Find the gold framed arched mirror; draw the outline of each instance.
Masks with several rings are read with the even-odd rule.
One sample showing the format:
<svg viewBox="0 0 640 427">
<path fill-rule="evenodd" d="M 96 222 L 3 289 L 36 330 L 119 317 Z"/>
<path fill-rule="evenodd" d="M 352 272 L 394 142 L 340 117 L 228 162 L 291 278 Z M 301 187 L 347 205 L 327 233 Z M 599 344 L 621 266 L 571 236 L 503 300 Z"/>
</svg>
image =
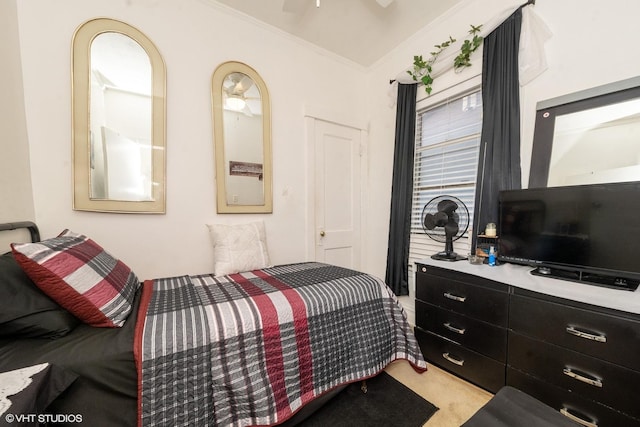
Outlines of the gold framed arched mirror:
<svg viewBox="0 0 640 427">
<path fill-rule="evenodd" d="M 272 163 L 271 140 L 271 115 L 269 94 L 265 83 L 254 69 L 243 63 L 231 61 L 221 64 L 214 72 L 212 78 L 212 94 L 217 195 L 217 213 L 272 213 Z"/>
<path fill-rule="evenodd" d="M 123 22 L 106 18 L 97 18 L 82 24 L 75 32 L 72 44 L 72 76 L 73 210 L 136 213 L 165 213 L 165 191 L 166 105 L 165 101 L 166 69 L 161 55 L 150 39 L 137 29 Z"/>
</svg>

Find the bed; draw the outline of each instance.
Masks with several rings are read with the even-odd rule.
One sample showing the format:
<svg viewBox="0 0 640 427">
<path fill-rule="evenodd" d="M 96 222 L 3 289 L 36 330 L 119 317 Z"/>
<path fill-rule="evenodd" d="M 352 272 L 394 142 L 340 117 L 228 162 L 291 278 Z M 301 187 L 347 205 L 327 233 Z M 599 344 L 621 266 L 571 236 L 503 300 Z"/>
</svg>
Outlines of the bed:
<svg viewBox="0 0 640 427">
<path fill-rule="evenodd" d="M 0 303 L 4 311 L 0 315 L 0 373 L 45 363 L 73 378 L 37 410 L 62 416 L 55 425 L 76 424 L 78 415 L 88 425 L 114 426 L 199 425 L 293 425 L 349 383 L 363 380 L 381 372 L 392 360 L 407 359 L 418 372 L 427 367 L 397 298 L 381 280 L 367 274 L 327 264 L 307 262 L 228 273 L 161 278 L 139 281 L 131 270 L 87 237 L 66 230 L 58 236 L 37 243 L 16 245 L 0 258 Z M 32 242 L 39 241 L 39 233 L 34 223 L 0 224 L 0 229 L 28 228 Z"/>
</svg>

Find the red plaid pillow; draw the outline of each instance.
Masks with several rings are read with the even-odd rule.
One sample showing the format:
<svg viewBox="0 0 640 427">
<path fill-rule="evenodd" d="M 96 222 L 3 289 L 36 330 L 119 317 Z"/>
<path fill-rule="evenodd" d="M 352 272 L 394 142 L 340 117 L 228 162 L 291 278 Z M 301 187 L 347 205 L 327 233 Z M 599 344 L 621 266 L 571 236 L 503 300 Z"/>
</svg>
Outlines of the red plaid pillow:
<svg viewBox="0 0 640 427">
<path fill-rule="evenodd" d="M 85 236 L 66 230 L 57 237 L 34 243 L 16 244 L 11 245 L 14 257 L 26 273 L 40 289 L 56 302 L 85 323 L 97 327 L 121 327 L 131 311 L 134 297 L 139 285 L 138 279 L 128 266 L 114 258 L 95 242 Z"/>
</svg>

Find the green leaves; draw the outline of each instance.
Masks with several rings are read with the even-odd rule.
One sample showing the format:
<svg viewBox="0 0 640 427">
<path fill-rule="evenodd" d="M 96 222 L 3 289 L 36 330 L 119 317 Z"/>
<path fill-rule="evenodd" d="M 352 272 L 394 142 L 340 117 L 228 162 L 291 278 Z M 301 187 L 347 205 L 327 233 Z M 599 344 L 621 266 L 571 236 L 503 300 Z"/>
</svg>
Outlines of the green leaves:
<svg viewBox="0 0 640 427">
<path fill-rule="evenodd" d="M 432 89 L 431 84 L 432 86 L 433 80 L 433 79 L 430 74 L 431 70 L 431 67 L 429 67 L 429 74 L 424 75 L 421 80 L 421 81 L 425 87 L 425 91 L 429 94 L 431 93 Z"/>
<path fill-rule="evenodd" d="M 414 56 L 414 66 L 418 67 L 423 68 L 427 66 L 427 64 L 423 59 L 421 55 L 419 56 Z"/>
<path fill-rule="evenodd" d="M 426 60 L 421 56 L 414 56 L 413 69 L 406 72 L 416 81 L 420 81 L 425 87 L 425 91 L 430 95 L 432 88 L 433 79 L 432 75 L 432 65 L 441 53 L 457 40 L 449 36 L 448 40 L 433 46 L 437 49 L 429 54 L 432 56 Z M 465 39 L 461 45 L 460 52 L 454 59 L 454 70 L 457 72 L 466 67 L 471 66 L 470 55 L 475 52 L 482 43 L 483 39 L 479 34 L 482 25 L 477 26 L 471 25 L 471 29 L 467 32 L 473 37 L 470 39 Z"/>
<path fill-rule="evenodd" d="M 431 75 L 432 71 L 432 65 L 435 61 L 440 53 L 456 41 L 449 35 L 449 39 L 441 43 L 433 46 L 438 50 L 430 53 L 431 57 L 427 60 L 424 60 L 422 56 L 414 56 L 413 68 L 414 69 L 406 72 L 412 77 L 414 81 L 420 81 L 425 86 L 425 90 L 429 95 L 432 90 L 433 79 Z"/>
<path fill-rule="evenodd" d="M 483 39 L 482 37 L 478 35 L 481 29 L 482 25 L 477 26 L 471 25 L 471 29 L 468 33 L 473 36 L 471 40 L 465 39 L 460 49 L 460 53 L 454 59 L 454 69 L 457 73 L 463 68 L 471 66 L 470 55 L 475 52 L 482 43 Z"/>
</svg>

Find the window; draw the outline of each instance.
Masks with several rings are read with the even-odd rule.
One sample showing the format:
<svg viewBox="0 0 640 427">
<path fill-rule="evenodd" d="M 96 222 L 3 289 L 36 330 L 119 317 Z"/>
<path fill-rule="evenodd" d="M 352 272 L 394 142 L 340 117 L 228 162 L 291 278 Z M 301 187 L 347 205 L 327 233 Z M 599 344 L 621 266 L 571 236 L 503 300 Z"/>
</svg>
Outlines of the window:
<svg viewBox="0 0 640 427">
<path fill-rule="evenodd" d="M 424 233 L 421 221 L 421 215 L 425 204 L 435 197 L 444 194 L 457 197 L 469 208 L 470 220 L 473 218 L 477 170 L 482 124 L 482 103 L 481 92 L 476 88 L 440 103 L 424 106 L 422 101 L 418 103 L 414 168 L 414 183 L 411 222 L 411 231 L 409 261 L 409 267 L 411 272 L 417 260 L 423 259 L 444 250 L 444 243 L 438 242 L 430 238 Z M 454 251 L 463 254 L 468 253 L 470 247 L 469 230 L 467 235 L 454 243 Z"/>
</svg>

